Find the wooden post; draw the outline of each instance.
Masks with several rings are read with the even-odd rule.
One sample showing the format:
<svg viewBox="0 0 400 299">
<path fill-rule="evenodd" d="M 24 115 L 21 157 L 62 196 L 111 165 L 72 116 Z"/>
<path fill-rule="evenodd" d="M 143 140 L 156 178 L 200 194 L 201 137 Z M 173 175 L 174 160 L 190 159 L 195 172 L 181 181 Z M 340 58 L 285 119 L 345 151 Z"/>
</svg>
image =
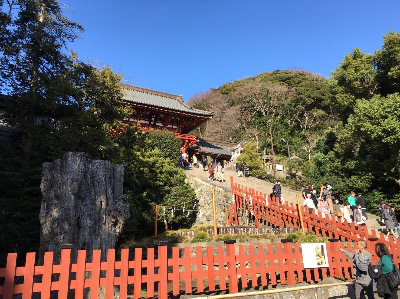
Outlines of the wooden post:
<svg viewBox="0 0 400 299">
<path fill-rule="evenodd" d="M 217 236 L 217 223 L 216 206 L 216 198 L 215 189 L 213 189 L 212 192 L 212 196 L 213 212 L 213 216 L 214 232 L 214 240 Z"/>
<path fill-rule="evenodd" d="M 155 208 L 155 221 L 154 236 L 156 238 L 158 233 L 158 229 L 157 227 L 158 221 L 158 217 L 159 205 L 156 205 Z"/>
<path fill-rule="evenodd" d="M 299 196 L 297 193 L 296 196 L 298 211 L 299 215 L 300 223 L 302 230 L 303 235 L 305 235 L 305 230 L 303 221 L 303 217 L 301 209 L 300 201 Z"/>
</svg>

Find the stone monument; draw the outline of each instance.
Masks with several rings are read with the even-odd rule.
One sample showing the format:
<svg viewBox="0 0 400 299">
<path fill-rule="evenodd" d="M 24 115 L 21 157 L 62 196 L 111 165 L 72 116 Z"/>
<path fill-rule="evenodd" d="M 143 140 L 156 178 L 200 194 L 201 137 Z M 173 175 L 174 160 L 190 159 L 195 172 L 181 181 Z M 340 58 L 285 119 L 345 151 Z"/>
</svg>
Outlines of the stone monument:
<svg viewBox="0 0 400 299">
<path fill-rule="evenodd" d="M 126 197 L 123 193 L 124 169 L 122 165 L 113 165 L 110 161 L 102 160 L 90 160 L 85 153 L 75 152 L 64 153 L 63 159 L 43 164 L 41 185 L 42 199 L 40 214 L 41 233 L 40 238 L 40 252 L 54 251 L 56 260 L 59 258 L 60 249 L 64 247 L 72 247 L 74 257 L 77 249 L 87 249 L 87 256 L 90 260 L 93 249 L 102 249 L 102 258 L 106 257 L 107 249 L 114 248 L 125 221 L 129 216 L 129 205 Z"/>
</svg>

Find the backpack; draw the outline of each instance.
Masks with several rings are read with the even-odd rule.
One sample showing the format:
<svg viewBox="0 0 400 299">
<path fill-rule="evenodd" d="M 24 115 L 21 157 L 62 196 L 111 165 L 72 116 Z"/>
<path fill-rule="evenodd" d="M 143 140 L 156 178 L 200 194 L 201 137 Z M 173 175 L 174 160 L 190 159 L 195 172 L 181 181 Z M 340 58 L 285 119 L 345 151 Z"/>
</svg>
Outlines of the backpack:
<svg viewBox="0 0 400 299">
<path fill-rule="evenodd" d="M 390 289 L 392 290 L 396 288 L 400 285 L 400 271 L 396 264 L 394 262 L 393 264 L 393 269 L 390 273 L 386 274 L 386 278 Z"/>
</svg>

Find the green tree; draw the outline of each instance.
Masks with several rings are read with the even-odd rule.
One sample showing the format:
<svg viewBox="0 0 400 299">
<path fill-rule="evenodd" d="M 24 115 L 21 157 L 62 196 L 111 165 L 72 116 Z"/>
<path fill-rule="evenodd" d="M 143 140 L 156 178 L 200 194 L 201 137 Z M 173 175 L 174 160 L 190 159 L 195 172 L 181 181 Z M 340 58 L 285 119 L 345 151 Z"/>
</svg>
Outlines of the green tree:
<svg viewBox="0 0 400 299">
<path fill-rule="evenodd" d="M 160 144 L 165 151 L 165 144 L 161 141 L 168 139 L 171 141 L 172 147 L 166 150 L 172 153 L 176 150 L 176 144 L 169 134 L 152 132 L 146 133 L 137 132 L 133 129 L 129 127 L 125 129 L 123 134 L 117 134 L 114 139 L 119 145 L 122 152 L 117 162 L 125 164 L 125 189 L 128 195 L 131 211 L 131 215 L 125 224 L 121 243 L 151 233 L 154 227 L 154 212 L 156 204 L 176 208 L 174 215 L 168 214 L 163 214 L 163 208 L 160 212 L 160 216 L 168 222 L 173 228 L 183 227 L 187 227 L 193 222 L 195 214 L 193 212 L 196 201 L 196 197 L 194 191 L 186 181 L 186 176 L 180 168 L 176 166 L 176 161 L 163 157 L 161 149 L 156 146 Z M 155 139 L 160 136 L 159 140 Z"/>
<path fill-rule="evenodd" d="M 360 49 L 356 49 L 351 53 L 346 55 L 344 59 L 336 70 L 332 72 L 331 83 L 336 98 L 335 107 L 338 111 L 338 113 L 343 121 L 347 121 L 348 116 L 353 112 L 353 108 L 357 99 L 369 99 L 377 92 L 378 86 L 376 79 L 376 71 L 374 68 L 374 56 L 369 54 L 364 54 Z"/>
<path fill-rule="evenodd" d="M 377 70 L 377 81 L 379 82 L 380 92 L 383 95 L 387 95 L 393 93 L 400 92 L 400 33 L 396 33 L 392 31 L 384 36 L 384 43 L 381 50 L 375 52 L 375 63 Z"/>
<path fill-rule="evenodd" d="M 151 131 L 147 133 L 148 139 L 150 144 L 148 146 L 153 149 L 156 148 L 159 148 L 161 157 L 171 160 L 174 165 L 177 165 L 180 155 L 180 150 L 182 143 L 182 141 L 176 137 L 174 133 L 169 131 L 165 130 L 163 131 Z"/>
<path fill-rule="evenodd" d="M 258 152 L 256 143 L 253 141 L 249 141 L 244 144 L 243 149 L 240 156 L 239 156 L 237 161 L 241 166 L 245 163 L 248 167 L 250 171 L 250 175 L 253 172 L 258 172 L 262 170 L 262 166 L 263 166 L 261 154 Z"/>
</svg>

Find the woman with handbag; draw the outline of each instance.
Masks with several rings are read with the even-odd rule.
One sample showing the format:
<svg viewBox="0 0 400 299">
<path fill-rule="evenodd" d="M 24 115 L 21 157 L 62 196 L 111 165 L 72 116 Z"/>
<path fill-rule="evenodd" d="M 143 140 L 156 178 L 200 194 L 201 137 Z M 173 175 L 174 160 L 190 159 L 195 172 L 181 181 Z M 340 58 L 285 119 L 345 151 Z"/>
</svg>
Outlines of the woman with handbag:
<svg viewBox="0 0 400 299">
<path fill-rule="evenodd" d="M 376 254 L 380 259 L 376 266 L 370 267 L 369 272 L 371 278 L 375 279 L 377 283 L 377 290 L 379 297 L 387 299 L 398 299 L 397 293 L 398 289 L 398 286 L 400 282 L 399 271 L 395 264 L 393 263 L 392 256 L 389 251 L 386 245 L 382 243 L 377 243 L 375 246 L 375 250 Z"/>
</svg>

